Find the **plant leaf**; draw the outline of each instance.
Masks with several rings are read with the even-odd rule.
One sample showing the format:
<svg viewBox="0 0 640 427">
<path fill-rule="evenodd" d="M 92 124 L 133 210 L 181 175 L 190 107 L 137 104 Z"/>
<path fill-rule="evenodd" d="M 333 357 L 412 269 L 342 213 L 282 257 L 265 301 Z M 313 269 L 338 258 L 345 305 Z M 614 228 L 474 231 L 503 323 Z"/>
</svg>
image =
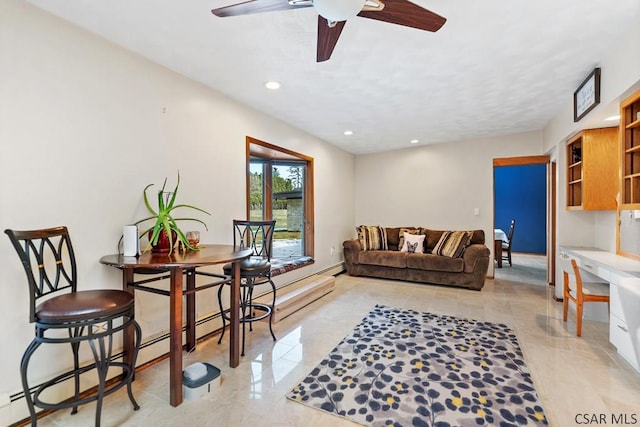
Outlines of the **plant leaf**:
<svg viewBox="0 0 640 427">
<path fill-rule="evenodd" d="M 143 191 L 144 201 L 145 204 L 150 213 L 154 214 L 152 215 L 157 215 L 157 213 L 151 206 L 148 199 L 147 194 L 146 192 L 149 187 L 153 186 L 153 184 L 148 184 Z"/>
<path fill-rule="evenodd" d="M 180 208 L 190 208 L 204 213 L 208 215 L 212 215 L 209 212 L 203 209 L 196 207 L 192 205 L 185 204 L 181 204 L 179 205 L 174 206 L 167 212 L 170 212 L 175 209 Z"/>
<path fill-rule="evenodd" d="M 167 209 L 170 211 L 172 209 L 175 202 L 176 196 L 177 198 L 178 189 L 180 181 L 180 175 L 178 171 L 177 181 L 176 185 L 170 200 L 169 204 L 167 205 Z"/>
<path fill-rule="evenodd" d="M 172 216 L 172 220 L 177 222 L 178 221 L 193 221 L 201 223 L 205 228 L 208 232 L 208 228 L 205 222 L 199 219 L 195 218 L 173 218 Z M 177 226 L 176 224 L 176 228 L 178 228 Z"/>
<path fill-rule="evenodd" d="M 155 220 L 157 218 L 157 214 L 153 215 L 155 216 L 150 216 L 146 218 L 137 221 L 132 225 L 137 225 L 143 222 L 153 219 Z"/>
</svg>

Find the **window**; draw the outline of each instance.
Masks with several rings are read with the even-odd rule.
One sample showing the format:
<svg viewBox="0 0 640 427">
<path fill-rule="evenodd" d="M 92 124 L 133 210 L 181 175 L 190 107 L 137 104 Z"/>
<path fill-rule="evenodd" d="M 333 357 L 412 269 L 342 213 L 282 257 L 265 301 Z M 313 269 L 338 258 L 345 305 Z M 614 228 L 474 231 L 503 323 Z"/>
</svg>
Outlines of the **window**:
<svg viewBox="0 0 640 427">
<path fill-rule="evenodd" d="M 314 229 L 313 216 L 313 158 L 251 138 L 247 136 L 247 218 L 254 220 L 276 219 L 276 227 L 273 239 L 273 257 L 286 259 L 297 258 L 304 256 L 313 256 L 313 233 Z"/>
</svg>

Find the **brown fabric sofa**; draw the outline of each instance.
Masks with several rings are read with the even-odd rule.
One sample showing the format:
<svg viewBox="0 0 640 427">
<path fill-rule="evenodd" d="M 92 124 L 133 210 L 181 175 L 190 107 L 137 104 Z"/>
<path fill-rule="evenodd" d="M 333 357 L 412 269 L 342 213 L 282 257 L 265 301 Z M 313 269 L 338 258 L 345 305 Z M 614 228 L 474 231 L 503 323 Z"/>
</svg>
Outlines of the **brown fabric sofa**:
<svg viewBox="0 0 640 427">
<path fill-rule="evenodd" d="M 343 241 L 344 258 L 348 274 L 354 276 L 365 276 L 461 287 L 477 290 L 481 290 L 484 284 L 490 260 L 490 250 L 485 244 L 484 230 L 474 230 L 470 242 L 459 258 L 450 258 L 445 256 L 435 255 L 431 253 L 444 231 L 440 230 L 420 229 L 420 234 L 426 234 L 424 253 L 399 252 L 399 234 L 401 228 L 415 230 L 417 227 L 398 227 L 394 228 L 386 228 L 388 250 L 362 250 L 361 244 L 358 239 Z"/>
</svg>

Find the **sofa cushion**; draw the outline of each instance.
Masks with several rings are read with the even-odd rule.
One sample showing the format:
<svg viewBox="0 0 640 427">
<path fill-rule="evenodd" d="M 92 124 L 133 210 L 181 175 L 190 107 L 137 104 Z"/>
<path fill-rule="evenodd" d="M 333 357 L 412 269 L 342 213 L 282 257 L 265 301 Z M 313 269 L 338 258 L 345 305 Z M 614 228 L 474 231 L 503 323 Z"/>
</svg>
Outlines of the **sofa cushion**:
<svg viewBox="0 0 640 427">
<path fill-rule="evenodd" d="M 407 254 L 406 262 L 407 268 L 430 271 L 451 272 L 464 272 L 464 260 L 461 258 L 453 258 L 429 254 L 412 254 Z"/>
<path fill-rule="evenodd" d="M 453 258 L 457 258 L 461 256 L 464 249 L 469 243 L 474 231 L 448 231 L 443 233 L 438 242 L 431 252 L 435 255 L 440 255 Z"/>
<path fill-rule="evenodd" d="M 436 230 L 425 228 L 421 228 L 422 232 L 427 235 L 425 242 L 425 253 L 431 253 L 433 249 L 440 239 L 445 230 Z M 483 230 L 474 230 L 469 244 L 485 244 L 485 236 Z"/>
<path fill-rule="evenodd" d="M 404 231 L 410 232 L 412 234 L 424 234 L 420 228 L 414 227 L 386 227 L 385 230 L 387 236 L 388 250 L 400 250 L 401 246 L 401 241 L 400 237 L 403 236 Z"/>
<path fill-rule="evenodd" d="M 424 232 L 426 236 L 425 243 L 425 253 L 431 253 L 433 249 L 440 239 L 440 238 L 445 231 L 435 230 L 428 229 L 424 228 Z"/>
<path fill-rule="evenodd" d="M 358 256 L 358 260 L 359 264 L 377 265 L 380 266 L 400 268 L 406 268 L 407 252 L 391 251 L 361 251 Z"/>
<path fill-rule="evenodd" d="M 357 234 L 363 251 L 376 250 L 385 250 L 388 248 L 387 243 L 387 238 L 385 228 L 378 226 L 368 226 L 362 225 L 356 227 Z"/>
<path fill-rule="evenodd" d="M 426 236 L 423 234 L 412 234 L 404 231 L 403 242 L 402 246 L 400 249 L 401 252 L 420 253 L 424 253 L 424 241 Z"/>
<path fill-rule="evenodd" d="M 473 230 L 473 234 L 469 243 L 470 244 L 484 244 L 485 242 L 485 238 L 484 231 L 482 230 Z"/>
</svg>

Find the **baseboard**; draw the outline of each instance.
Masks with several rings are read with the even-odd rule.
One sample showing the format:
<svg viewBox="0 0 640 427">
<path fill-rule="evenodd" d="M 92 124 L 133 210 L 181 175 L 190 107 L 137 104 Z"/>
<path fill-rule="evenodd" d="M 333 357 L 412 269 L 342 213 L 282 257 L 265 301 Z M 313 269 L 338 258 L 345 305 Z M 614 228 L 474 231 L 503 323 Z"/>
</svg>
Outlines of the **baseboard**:
<svg viewBox="0 0 640 427">
<path fill-rule="evenodd" d="M 340 274 L 346 271 L 346 268 L 344 262 L 335 265 L 324 269 L 315 273 L 314 275 L 326 275 L 335 276 Z"/>
<path fill-rule="evenodd" d="M 285 287 L 278 289 L 274 306 L 273 323 L 276 323 L 308 305 L 334 290 L 335 286 L 335 276 L 316 274 L 295 282 Z M 270 304 L 272 295 L 268 294 L 256 299 L 260 302 Z"/>
<path fill-rule="evenodd" d="M 273 322 L 276 323 L 334 290 L 335 286 L 335 277 L 326 275 L 315 275 L 303 281 L 299 282 L 294 286 L 288 287 L 285 292 L 278 293 L 275 303 L 273 318 Z"/>
</svg>

